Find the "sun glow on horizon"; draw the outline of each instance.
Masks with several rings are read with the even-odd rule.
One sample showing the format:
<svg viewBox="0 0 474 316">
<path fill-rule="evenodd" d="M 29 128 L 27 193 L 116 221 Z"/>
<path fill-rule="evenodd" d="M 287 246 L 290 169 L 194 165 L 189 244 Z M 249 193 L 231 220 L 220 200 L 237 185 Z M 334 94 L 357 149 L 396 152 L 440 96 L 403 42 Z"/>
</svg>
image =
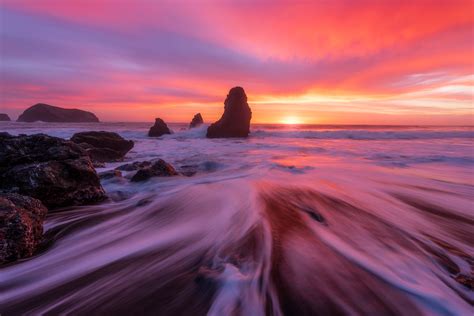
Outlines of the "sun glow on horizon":
<svg viewBox="0 0 474 316">
<path fill-rule="evenodd" d="M 289 125 L 295 125 L 302 124 L 302 122 L 298 117 L 292 116 L 287 116 L 289 117 L 284 117 L 281 121 L 282 124 Z"/>
</svg>

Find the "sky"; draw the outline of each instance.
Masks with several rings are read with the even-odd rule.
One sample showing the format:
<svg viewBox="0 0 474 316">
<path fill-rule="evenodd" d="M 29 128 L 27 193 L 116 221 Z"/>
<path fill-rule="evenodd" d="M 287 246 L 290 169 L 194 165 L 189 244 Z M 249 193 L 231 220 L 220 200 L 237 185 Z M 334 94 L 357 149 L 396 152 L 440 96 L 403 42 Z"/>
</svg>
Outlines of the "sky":
<svg viewBox="0 0 474 316">
<path fill-rule="evenodd" d="M 214 121 L 222 115 L 225 97 L 232 86 L 242 86 L 246 91 L 255 123 L 474 125 L 474 1 L 452 0 L 395 0 L 269 1 L 247 0 L 238 1 L 182 0 L 169 1 L 141 0 L 0 0 L 0 111 L 9 114 L 14 120 L 27 107 L 40 102 L 68 108 L 78 108 L 94 112 L 103 121 L 152 121 L 158 116 L 169 122 L 189 122 L 195 113 L 201 112 L 206 122 Z"/>
</svg>

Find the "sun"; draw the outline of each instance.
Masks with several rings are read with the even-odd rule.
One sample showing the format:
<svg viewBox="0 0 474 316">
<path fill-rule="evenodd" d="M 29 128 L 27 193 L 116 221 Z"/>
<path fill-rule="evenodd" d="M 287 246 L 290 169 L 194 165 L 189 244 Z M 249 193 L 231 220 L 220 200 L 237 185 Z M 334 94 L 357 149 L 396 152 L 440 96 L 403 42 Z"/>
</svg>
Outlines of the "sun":
<svg viewBox="0 0 474 316">
<path fill-rule="evenodd" d="M 297 117 L 291 116 L 287 116 L 289 117 L 285 117 L 281 120 L 282 124 L 292 125 L 296 125 L 301 124 L 301 120 Z"/>
</svg>

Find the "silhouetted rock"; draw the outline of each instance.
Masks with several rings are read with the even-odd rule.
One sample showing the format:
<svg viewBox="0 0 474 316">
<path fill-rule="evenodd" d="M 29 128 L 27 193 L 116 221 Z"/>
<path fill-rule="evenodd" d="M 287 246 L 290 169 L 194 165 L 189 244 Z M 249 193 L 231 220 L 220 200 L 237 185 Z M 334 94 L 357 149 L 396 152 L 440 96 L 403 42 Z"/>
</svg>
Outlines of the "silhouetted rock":
<svg viewBox="0 0 474 316">
<path fill-rule="evenodd" d="M 6 114 L 2 113 L 0 113 L 0 121 L 11 121 L 10 117 Z"/>
<path fill-rule="evenodd" d="M 144 168 L 149 167 L 152 165 L 152 162 L 148 161 L 139 161 L 141 162 L 136 161 L 136 162 L 125 164 L 115 168 L 115 170 L 126 171 L 133 171 Z"/>
<path fill-rule="evenodd" d="M 197 113 L 193 118 L 190 124 L 189 128 L 192 128 L 200 126 L 202 123 L 203 125 L 203 119 L 200 113 Z"/>
<path fill-rule="evenodd" d="M 152 177 L 165 177 L 178 175 L 175 169 L 168 163 L 161 159 L 155 161 L 151 166 L 140 169 L 137 172 L 131 179 L 132 182 L 138 182 L 145 181 Z"/>
<path fill-rule="evenodd" d="M 167 125 L 162 119 L 156 117 L 154 125 L 150 128 L 148 135 L 148 136 L 153 137 L 159 137 L 165 134 L 171 134 L 171 132 Z"/>
<path fill-rule="evenodd" d="M 251 117 L 252 115 L 251 110 L 247 102 L 247 97 L 243 88 L 241 87 L 234 87 L 229 92 L 225 101 L 225 108 L 222 117 L 216 122 L 210 125 L 207 130 L 207 137 L 210 138 L 239 137 L 248 137 Z"/>
<path fill-rule="evenodd" d="M 133 141 L 125 139 L 118 134 L 117 133 L 101 131 L 90 131 L 88 132 L 83 132 L 77 133 L 72 136 L 71 141 L 80 145 L 90 156 L 93 161 L 102 162 L 106 162 L 121 161 L 128 151 L 132 149 L 134 145 Z"/>
<path fill-rule="evenodd" d="M 43 229 L 43 221 L 47 213 L 47 209 L 39 200 L 29 197 L 16 194 L 0 193 L 0 264 L 31 256 L 33 255 L 42 239 Z"/>
<path fill-rule="evenodd" d="M 105 198 L 105 194 L 91 160 L 86 151 L 76 144 L 70 141 L 42 134 L 28 135 L 13 137 L 0 137 L 0 190 L 27 195 L 38 199 L 49 208 L 76 205 L 81 205 L 96 202 Z"/>
<path fill-rule="evenodd" d="M 38 121 L 49 122 L 99 122 L 99 119 L 93 113 L 77 109 L 67 109 L 49 105 L 47 104 L 38 103 L 25 110 L 19 117 L 17 121 L 22 122 L 34 122 Z"/>
</svg>

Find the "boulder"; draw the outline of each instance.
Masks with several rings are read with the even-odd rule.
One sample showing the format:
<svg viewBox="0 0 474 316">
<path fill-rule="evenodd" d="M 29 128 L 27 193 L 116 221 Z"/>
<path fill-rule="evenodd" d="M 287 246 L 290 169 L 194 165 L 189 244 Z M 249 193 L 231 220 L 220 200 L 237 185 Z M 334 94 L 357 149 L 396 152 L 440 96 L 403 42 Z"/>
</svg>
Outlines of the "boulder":
<svg viewBox="0 0 474 316">
<path fill-rule="evenodd" d="M 100 179 L 103 180 L 105 180 L 115 178 L 121 178 L 122 176 L 122 174 L 120 170 L 113 169 L 115 170 L 110 170 L 104 171 L 98 174 Z"/>
<path fill-rule="evenodd" d="M 0 113 L 0 121 L 11 121 L 10 117 L 6 114 L 2 113 Z"/>
<path fill-rule="evenodd" d="M 32 106 L 25 110 L 19 117 L 17 121 L 22 122 L 34 122 L 38 121 L 49 122 L 100 122 L 96 115 L 90 112 L 85 111 L 77 109 L 67 109 L 46 104 L 39 103 Z"/>
<path fill-rule="evenodd" d="M 125 164 L 115 168 L 115 170 L 124 171 L 133 171 L 144 168 L 149 167 L 152 165 L 152 162 L 148 161 L 136 161 L 136 162 Z"/>
<path fill-rule="evenodd" d="M 100 162 L 107 162 L 122 161 L 125 155 L 133 148 L 134 144 L 133 140 L 126 140 L 117 133 L 101 131 L 91 131 L 87 132 L 83 132 L 77 133 L 72 136 L 71 141 L 78 144 L 85 149 L 93 161 Z"/>
<path fill-rule="evenodd" d="M 0 193 L 0 264 L 6 263 L 27 257 L 32 256 L 36 250 L 42 239 L 43 229 L 43 221 L 47 213 L 47 209 L 39 200 L 29 197 L 16 194 Z"/>
<path fill-rule="evenodd" d="M 176 171 L 173 166 L 161 159 L 156 160 L 151 166 L 139 169 L 131 179 L 132 182 L 138 182 L 145 181 L 153 177 L 166 177 L 178 175 Z"/>
<path fill-rule="evenodd" d="M 156 117 L 154 125 L 150 128 L 148 135 L 148 136 L 153 137 L 159 137 L 165 134 L 171 134 L 171 130 L 169 129 L 167 125 L 162 119 Z"/>
<path fill-rule="evenodd" d="M 225 105 L 224 112 L 221 118 L 216 122 L 210 125 L 207 130 L 207 138 L 213 138 L 242 137 L 247 137 L 250 131 L 251 110 L 247 102 L 247 97 L 243 88 L 241 87 L 235 87 L 230 90 L 224 103 Z"/>
<path fill-rule="evenodd" d="M 194 128 L 199 126 L 203 124 L 203 119 L 200 113 L 197 113 L 193 118 L 190 124 L 189 128 Z"/>
<path fill-rule="evenodd" d="M 43 134 L 0 137 L 0 190 L 30 196 L 38 199 L 49 208 L 87 204 L 103 200 L 106 194 L 101 186 L 98 176 L 86 151 L 73 142 Z"/>
</svg>

